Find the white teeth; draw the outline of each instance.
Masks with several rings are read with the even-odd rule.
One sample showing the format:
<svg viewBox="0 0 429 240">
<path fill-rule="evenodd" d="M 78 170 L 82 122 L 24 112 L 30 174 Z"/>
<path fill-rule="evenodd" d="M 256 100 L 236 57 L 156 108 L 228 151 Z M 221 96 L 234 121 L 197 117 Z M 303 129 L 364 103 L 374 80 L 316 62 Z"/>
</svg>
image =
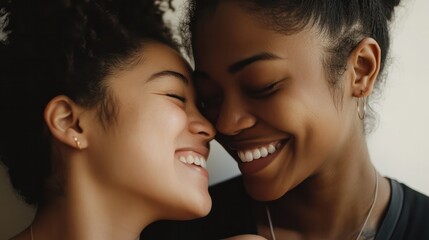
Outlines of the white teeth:
<svg viewBox="0 0 429 240">
<path fill-rule="evenodd" d="M 276 149 L 273 144 L 270 144 L 268 148 L 268 152 L 271 154 L 275 152 L 276 150 Z"/>
<path fill-rule="evenodd" d="M 266 147 L 262 147 L 260 150 L 261 154 L 261 157 L 266 157 L 268 155 L 268 151 Z"/>
<path fill-rule="evenodd" d="M 256 148 L 252 150 L 242 151 L 238 151 L 237 153 L 242 162 L 250 162 L 258 159 L 267 157 L 270 154 L 272 154 L 276 152 L 277 151 L 276 146 L 273 145 L 275 144 L 269 144 L 268 146 L 260 147 L 261 148 Z M 277 148 L 278 148 L 282 145 L 279 144 L 281 143 L 277 144 Z"/>
<path fill-rule="evenodd" d="M 194 157 L 190 155 L 186 158 L 186 162 L 189 164 L 193 164 L 194 162 Z"/>
<path fill-rule="evenodd" d="M 245 154 L 245 158 L 247 162 L 253 161 L 253 156 L 251 152 L 250 151 L 246 151 Z"/>
<path fill-rule="evenodd" d="M 245 158 L 246 159 L 245 155 L 244 157 L 244 152 L 240 151 L 238 151 L 238 155 L 243 162 Z"/>
<path fill-rule="evenodd" d="M 253 152 L 253 159 L 259 159 L 261 157 L 261 153 L 259 149 L 255 149 Z"/>
<path fill-rule="evenodd" d="M 190 155 L 186 157 L 183 156 L 179 157 L 179 161 L 183 162 L 183 163 L 192 165 L 193 164 L 199 166 L 200 166 L 205 169 L 207 168 L 207 164 L 205 159 L 206 158 L 202 157 L 193 156 Z"/>
<path fill-rule="evenodd" d="M 199 165 L 201 165 L 201 162 L 199 158 L 197 157 L 195 157 L 195 161 L 194 164 Z"/>
<path fill-rule="evenodd" d="M 200 158 L 201 164 L 199 165 L 205 169 L 207 168 L 207 164 L 205 159 L 204 158 Z"/>
</svg>

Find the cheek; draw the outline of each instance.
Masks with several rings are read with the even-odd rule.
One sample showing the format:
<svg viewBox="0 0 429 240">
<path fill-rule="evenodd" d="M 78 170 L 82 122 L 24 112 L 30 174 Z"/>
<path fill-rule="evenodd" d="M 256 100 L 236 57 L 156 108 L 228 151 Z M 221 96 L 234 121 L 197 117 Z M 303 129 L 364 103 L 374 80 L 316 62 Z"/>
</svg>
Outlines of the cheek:
<svg viewBox="0 0 429 240">
<path fill-rule="evenodd" d="M 155 105 L 159 107 L 151 107 L 147 102 L 145 108 L 131 108 L 123 109 L 119 116 L 117 125 L 108 130 L 107 134 L 102 134 L 93 139 L 95 147 L 91 157 L 98 160 L 94 162 L 93 170 L 100 176 L 106 180 L 132 183 L 131 185 L 138 186 L 137 182 L 149 182 L 154 181 L 153 174 L 168 169 L 174 169 L 174 155 L 177 141 L 180 134 L 186 126 L 187 118 L 185 112 L 173 104 Z"/>
<path fill-rule="evenodd" d="M 128 136 L 135 136 L 135 139 L 130 139 L 130 146 L 135 146 L 134 150 L 137 152 L 139 151 L 147 153 L 146 155 L 141 157 L 151 158 L 170 157 L 174 156 L 175 148 L 180 135 L 186 127 L 187 117 L 184 111 L 173 104 L 170 105 L 161 106 L 158 108 L 148 109 L 144 113 L 140 113 L 141 117 L 136 120 L 135 124 L 131 124 L 128 126 L 136 126 L 128 132 L 131 134 Z M 136 132 L 137 128 L 140 131 Z"/>
<path fill-rule="evenodd" d="M 338 117 L 338 114 L 333 97 L 332 97 L 328 88 L 325 84 L 308 84 L 301 83 L 297 84 L 292 84 L 282 91 L 266 102 L 265 106 L 258 107 L 263 111 L 265 111 L 265 116 L 271 117 L 273 121 L 277 120 L 279 124 L 285 123 L 285 125 L 292 124 L 296 124 L 295 128 L 301 128 L 305 127 L 310 128 L 316 127 L 331 122 L 334 118 Z"/>
<path fill-rule="evenodd" d="M 303 121 L 309 113 L 308 114 L 308 110 L 303 107 L 303 102 L 299 100 L 296 95 L 291 92 L 287 91 L 283 91 L 277 93 L 270 98 L 263 101 L 257 101 L 249 103 L 252 108 L 256 110 L 257 116 L 263 124 L 266 124 L 273 128 L 277 129 L 279 131 L 288 133 L 293 135 L 298 133 L 300 128 L 302 128 Z"/>
<path fill-rule="evenodd" d="M 278 131 L 292 135 L 296 144 L 294 145 L 295 153 L 301 157 L 314 159 L 315 155 L 323 153 L 328 154 L 329 150 L 338 145 L 344 122 L 341 116 L 340 110 L 336 109 L 334 100 L 327 89 L 321 90 L 309 87 L 303 88 L 292 88 L 279 93 L 263 103 L 255 104 L 258 110 L 258 115 L 263 122 Z"/>
<path fill-rule="evenodd" d="M 179 132 L 181 132 L 187 128 L 188 118 L 187 114 L 183 109 L 176 107 L 168 109 L 166 108 L 164 112 L 163 119 L 165 116 L 166 120 L 166 123 L 164 124 L 168 124 L 172 131 Z"/>
<path fill-rule="evenodd" d="M 172 103 L 167 103 L 165 104 L 152 104 L 152 107 L 147 107 L 139 111 L 132 111 L 128 114 L 131 115 L 130 119 L 131 120 L 124 124 L 127 132 L 132 133 L 138 131 L 142 133 L 140 136 L 151 142 L 170 142 L 176 139 L 177 136 L 186 128 L 187 120 L 187 116 L 184 110 Z"/>
</svg>

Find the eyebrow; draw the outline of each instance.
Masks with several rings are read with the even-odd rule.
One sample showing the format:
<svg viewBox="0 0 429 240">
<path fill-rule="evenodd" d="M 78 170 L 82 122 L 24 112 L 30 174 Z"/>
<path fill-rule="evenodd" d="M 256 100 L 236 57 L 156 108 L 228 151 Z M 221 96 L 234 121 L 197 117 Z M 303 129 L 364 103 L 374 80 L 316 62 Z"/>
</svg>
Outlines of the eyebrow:
<svg viewBox="0 0 429 240">
<path fill-rule="evenodd" d="M 166 71 L 162 71 L 152 74 L 148 81 L 151 81 L 161 77 L 168 76 L 176 78 L 180 80 L 187 85 L 189 85 L 190 80 L 182 74 L 178 72 L 170 70 L 164 70 Z"/>
<path fill-rule="evenodd" d="M 282 58 L 272 53 L 267 52 L 263 52 L 251 56 L 242 60 L 239 61 L 229 66 L 227 70 L 230 74 L 233 74 L 238 72 L 242 70 L 246 67 L 254 63 L 259 61 L 274 60 L 282 59 Z"/>
</svg>

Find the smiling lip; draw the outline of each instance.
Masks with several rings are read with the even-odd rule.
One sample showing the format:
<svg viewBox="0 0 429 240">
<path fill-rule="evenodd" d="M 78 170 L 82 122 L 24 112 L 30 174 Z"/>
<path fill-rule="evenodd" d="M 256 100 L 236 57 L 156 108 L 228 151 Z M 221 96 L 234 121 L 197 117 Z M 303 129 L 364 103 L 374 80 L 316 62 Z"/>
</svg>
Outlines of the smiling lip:
<svg viewBox="0 0 429 240">
<path fill-rule="evenodd" d="M 186 166 L 190 168 L 195 171 L 196 171 L 203 176 L 208 179 L 209 178 L 209 174 L 207 169 L 206 168 L 191 164 L 184 163 L 182 163 Z"/>
<path fill-rule="evenodd" d="M 204 177 L 208 178 L 208 172 L 206 168 L 206 163 L 208 155 L 208 148 L 203 146 L 196 146 L 192 147 L 187 147 L 176 150 L 175 155 L 175 159 L 178 160 L 185 165 L 190 168 L 198 172 L 204 176 Z"/>
<path fill-rule="evenodd" d="M 236 152 L 235 156 L 240 170 L 243 175 L 250 175 L 260 171 L 261 170 L 268 166 L 278 155 L 286 144 L 289 142 L 290 138 L 279 141 L 263 144 L 259 144 L 259 146 L 266 146 L 271 144 L 276 146 L 276 149 L 274 153 L 270 153 L 264 157 L 260 157 L 260 158 L 249 161 L 244 161 L 242 160 L 243 156 L 242 157 L 238 156 L 239 152 L 243 153 L 247 150 L 243 150 L 239 151 L 235 150 Z M 246 149 L 255 149 L 258 147 L 246 147 Z M 239 149 L 241 148 L 237 148 L 235 149 Z"/>
<path fill-rule="evenodd" d="M 176 153 L 181 152 L 193 152 L 207 159 L 209 152 L 209 148 L 207 146 L 201 145 L 197 145 L 193 146 L 181 147 L 176 150 Z"/>
</svg>

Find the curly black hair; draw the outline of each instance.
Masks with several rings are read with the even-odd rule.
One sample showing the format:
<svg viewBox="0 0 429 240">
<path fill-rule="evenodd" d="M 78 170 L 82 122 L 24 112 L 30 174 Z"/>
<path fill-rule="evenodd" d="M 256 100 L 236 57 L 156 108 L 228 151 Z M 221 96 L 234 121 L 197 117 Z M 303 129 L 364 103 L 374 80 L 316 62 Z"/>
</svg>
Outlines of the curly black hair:
<svg viewBox="0 0 429 240">
<path fill-rule="evenodd" d="M 389 51 L 390 40 L 389 35 L 389 23 L 392 19 L 395 7 L 400 4 L 400 0 L 281 0 L 233 0 L 243 5 L 244 9 L 255 16 L 273 30 L 286 35 L 296 33 L 308 26 L 317 28 L 321 34 L 329 39 L 324 62 L 329 81 L 334 91 L 341 89 L 339 80 L 345 69 L 348 56 L 361 40 L 366 37 L 374 38 L 381 47 L 381 61 L 380 76 L 374 88 L 379 89 L 383 81 L 383 71 Z M 202 17 L 215 10 L 219 0 L 190 0 L 188 11 L 188 18 L 182 25 L 184 40 L 189 56 L 192 51 L 192 43 L 196 36 L 191 34 L 196 30 L 196 26 Z M 373 128 L 375 113 L 369 108 L 370 113 L 367 115 L 365 124 L 366 132 L 370 132 Z"/>
<path fill-rule="evenodd" d="M 117 109 L 113 98 L 103 80 L 113 71 L 129 63 L 146 41 L 156 41 L 161 42 L 177 50 L 178 46 L 173 40 L 170 29 L 164 24 L 163 15 L 166 10 L 174 10 L 170 0 L 15 0 L 0 0 L 0 19 L 4 20 L 0 27 L 7 36 L 0 44 L 0 159 L 8 169 L 12 185 L 28 204 L 43 205 L 48 201 L 47 192 L 52 191 L 47 184 L 53 173 L 53 166 L 51 156 L 51 137 L 43 119 L 44 108 L 53 97 L 64 94 L 83 107 L 94 107 L 98 110 L 101 124 L 109 123 L 115 116 Z"/>
</svg>

